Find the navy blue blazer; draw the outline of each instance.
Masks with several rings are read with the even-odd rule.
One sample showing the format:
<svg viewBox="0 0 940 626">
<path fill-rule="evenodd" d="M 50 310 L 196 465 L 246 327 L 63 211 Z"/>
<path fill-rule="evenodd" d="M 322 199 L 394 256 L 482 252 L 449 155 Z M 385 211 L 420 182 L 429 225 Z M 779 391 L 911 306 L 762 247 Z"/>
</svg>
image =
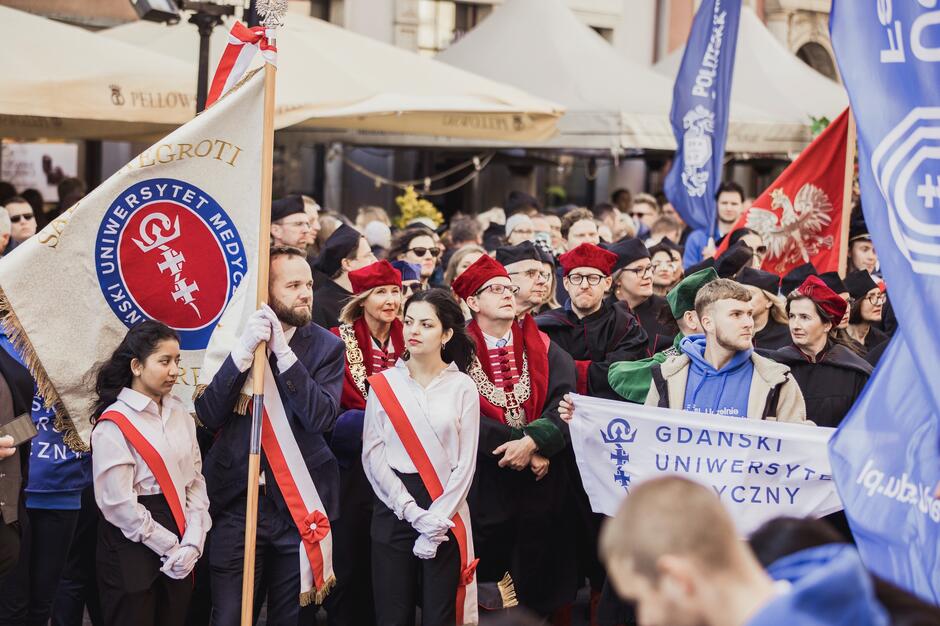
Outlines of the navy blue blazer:
<svg viewBox="0 0 940 626">
<path fill-rule="evenodd" d="M 272 371 L 293 432 L 329 518 L 333 520 L 339 517 L 339 473 L 337 461 L 324 439 L 324 433 L 332 429 L 338 415 L 344 372 L 345 347 L 340 339 L 321 327 L 311 323 L 296 330 L 289 343 L 297 357 L 297 362 L 284 372 L 279 372 L 272 356 Z M 208 430 L 215 435 L 215 440 L 203 462 L 203 469 L 212 511 L 223 510 L 237 501 L 243 501 L 246 495 L 251 416 L 234 413 L 235 404 L 251 369 L 240 373 L 229 355 L 204 392 L 195 402 L 196 415 Z M 288 511 L 262 449 L 262 468 L 266 473 L 266 491 L 282 511 Z"/>
</svg>

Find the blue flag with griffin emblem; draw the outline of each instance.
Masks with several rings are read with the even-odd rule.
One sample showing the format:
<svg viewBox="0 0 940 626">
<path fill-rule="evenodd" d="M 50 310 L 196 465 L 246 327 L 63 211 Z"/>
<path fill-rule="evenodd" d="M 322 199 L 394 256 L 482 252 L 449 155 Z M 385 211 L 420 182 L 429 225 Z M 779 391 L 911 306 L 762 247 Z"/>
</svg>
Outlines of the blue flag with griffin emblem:
<svg viewBox="0 0 940 626">
<path fill-rule="evenodd" d="M 741 0 L 704 0 L 696 13 L 675 84 L 670 119 L 678 146 L 672 165 L 664 184 L 665 194 L 686 223 L 693 228 L 712 233 L 716 227 L 716 213 L 715 194 L 721 178 L 728 121 L 728 111 L 741 4 Z"/>
<path fill-rule="evenodd" d="M 940 192 L 940 10 L 915 2 L 834 0 L 830 21 L 832 42 L 858 128 L 860 186 L 864 212 L 899 323 L 899 329 L 880 362 L 866 390 L 830 444 L 833 472 L 861 555 L 871 571 L 935 603 L 940 602 L 940 502 L 933 495 L 940 476 L 940 386 L 937 377 L 940 370 Z"/>
</svg>

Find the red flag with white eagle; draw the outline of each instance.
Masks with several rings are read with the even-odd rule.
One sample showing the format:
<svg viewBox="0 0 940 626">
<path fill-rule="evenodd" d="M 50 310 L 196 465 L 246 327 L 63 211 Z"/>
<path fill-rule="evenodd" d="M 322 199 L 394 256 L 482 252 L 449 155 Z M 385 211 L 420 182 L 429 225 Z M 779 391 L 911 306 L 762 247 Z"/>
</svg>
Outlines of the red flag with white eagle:
<svg viewBox="0 0 940 626">
<path fill-rule="evenodd" d="M 767 249 L 761 269 L 783 276 L 793 268 L 811 261 L 819 272 L 838 271 L 840 259 L 847 255 L 841 236 L 843 221 L 843 198 L 846 191 L 846 151 L 848 146 L 849 112 L 847 108 L 792 162 L 739 219 L 732 230 L 746 227 L 760 234 Z M 716 258 L 728 248 L 727 238 L 716 251 Z"/>
</svg>

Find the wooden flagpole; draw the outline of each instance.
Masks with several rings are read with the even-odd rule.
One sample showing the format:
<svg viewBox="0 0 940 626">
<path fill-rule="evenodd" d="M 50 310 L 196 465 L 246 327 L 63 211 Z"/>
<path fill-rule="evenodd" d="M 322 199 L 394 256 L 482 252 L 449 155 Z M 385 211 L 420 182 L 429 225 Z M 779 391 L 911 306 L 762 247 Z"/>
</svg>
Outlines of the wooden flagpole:
<svg viewBox="0 0 940 626">
<path fill-rule="evenodd" d="M 252 366 L 252 385 L 253 391 L 252 418 L 248 465 L 241 616 L 241 626 L 252 626 L 253 621 L 256 542 L 264 384 L 264 373 L 267 360 L 266 343 L 262 342 L 256 349 Z M 276 67 L 270 61 L 264 64 L 264 104 L 261 173 L 260 214 L 256 305 L 257 309 L 268 302 L 273 161 Z M 274 44 L 274 29 L 281 25 L 282 13 L 277 10 L 277 2 L 271 2 L 258 7 L 269 43 Z"/>
<path fill-rule="evenodd" d="M 854 165 L 856 152 L 857 138 L 856 125 L 851 107 L 848 112 L 846 146 L 844 169 L 844 180 L 843 189 L 840 237 L 840 255 L 838 269 L 839 275 L 844 278 L 846 274 L 849 249 L 848 244 L 852 207 L 852 194 L 854 178 Z"/>
</svg>

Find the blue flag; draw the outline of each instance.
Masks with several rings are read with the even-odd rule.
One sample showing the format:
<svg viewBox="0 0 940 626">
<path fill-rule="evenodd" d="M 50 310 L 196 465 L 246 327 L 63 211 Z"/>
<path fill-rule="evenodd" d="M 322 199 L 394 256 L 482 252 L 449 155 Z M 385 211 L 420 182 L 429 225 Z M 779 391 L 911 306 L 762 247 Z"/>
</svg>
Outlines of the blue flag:
<svg viewBox="0 0 940 626">
<path fill-rule="evenodd" d="M 865 564 L 879 575 L 935 603 L 940 601 L 940 502 L 932 496 L 940 477 L 940 383 L 940 165 L 940 32 L 940 12 L 916 2 L 860 2 L 856 0 L 834 0 L 830 20 L 832 42 L 858 128 L 860 186 L 864 213 L 898 319 L 900 329 L 882 358 L 866 390 L 831 442 L 833 472 Z"/>
<path fill-rule="evenodd" d="M 678 146 L 672 165 L 664 184 L 665 194 L 686 223 L 693 228 L 712 233 L 716 230 L 716 211 L 715 194 L 721 178 L 728 122 L 728 111 L 741 4 L 741 0 L 704 0 L 696 13 L 675 84 L 670 119 Z"/>
</svg>

